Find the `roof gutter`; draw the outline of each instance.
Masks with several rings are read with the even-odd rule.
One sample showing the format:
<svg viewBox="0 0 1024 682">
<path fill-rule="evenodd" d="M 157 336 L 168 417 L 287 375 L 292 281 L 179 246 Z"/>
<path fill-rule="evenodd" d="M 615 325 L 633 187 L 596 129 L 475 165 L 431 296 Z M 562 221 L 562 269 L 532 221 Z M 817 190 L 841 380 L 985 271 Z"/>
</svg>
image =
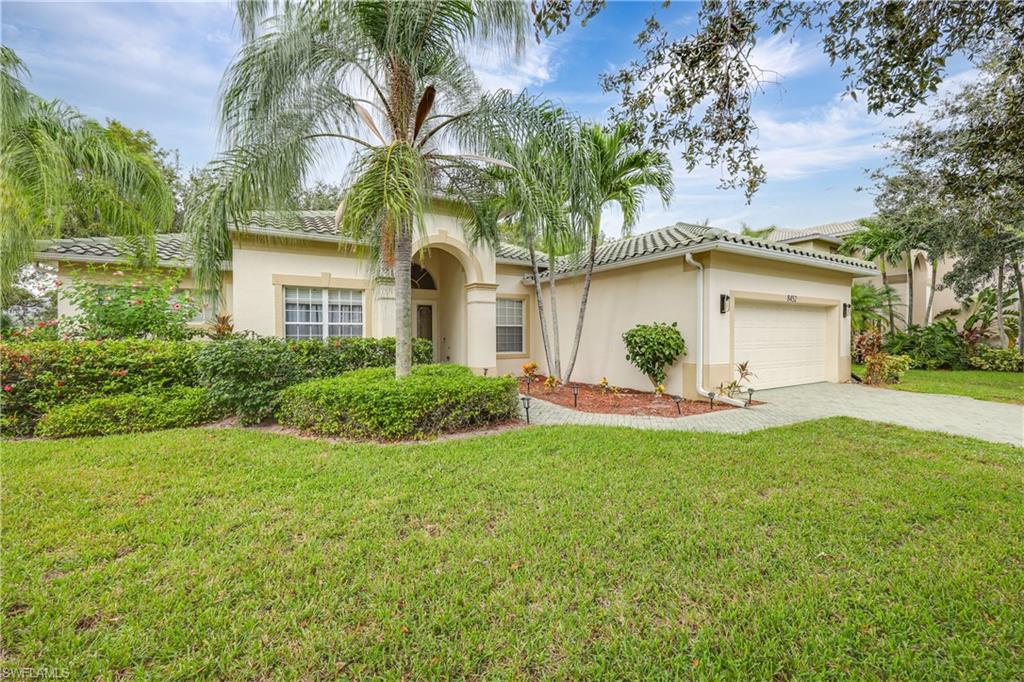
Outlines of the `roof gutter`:
<svg viewBox="0 0 1024 682">
<path fill-rule="evenodd" d="M 697 319 L 696 360 L 696 389 L 698 394 L 709 399 L 713 403 L 716 399 L 727 404 L 740 407 L 745 407 L 746 403 L 727 396 L 719 395 L 705 389 L 703 384 L 704 376 L 703 342 L 704 338 L 704 298 L 703 293 L 704 267 L 694 259 L 691 253 L 685 253 L 685 262 L 697 268 L 698 272 L 697 279 Z"/>
</svg>

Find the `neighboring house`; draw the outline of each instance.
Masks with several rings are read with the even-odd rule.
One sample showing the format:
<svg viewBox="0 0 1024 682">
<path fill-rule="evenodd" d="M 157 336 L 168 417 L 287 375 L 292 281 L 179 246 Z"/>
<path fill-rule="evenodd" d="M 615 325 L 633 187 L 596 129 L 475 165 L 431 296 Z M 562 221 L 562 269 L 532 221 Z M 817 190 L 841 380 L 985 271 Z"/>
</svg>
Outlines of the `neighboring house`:
<svg viewBox="0 0 1024 682">
<path fill-rule="evenodd" d="M 768 235 L 766 239 L 798 248 L 813 250 L 825 253 L 838 253 L 844 238 L 864 228 L 858 220 L 822 224 L 799 230 L 777 229 Z M 924 325 L 928 299 L 932 286 L 932 264 L 923 251 L 912 251 L 914 300 L 913 321 L 920 325 Z M 933 317 L 941 312 L 960 305 L 951 289 L 941 287 L 943 276 L 951 270 L 954 260 L 946 258 L 938 261 L 935 280 L 937 285 L 932 310 Z M 888 283 L 899 297 L 902 318 L 907 319 L 908 289 L 907 267 L 906 258 L 899 262 L 885 264 Z M 857 279 L 879 287 L 882 283 L 882 275 L 877 274 Z M 898 323 L 898 326 L 905 327 L 905 323 Z"/>
<path fill-rule="evenodd" d="M 758 388 L 848 379 L 850 366 L 848 302 L 852 279 L 876 273 L 873 265 L 852 258 L 739 236 L 727 231 L 682 223 L 601 246 L 599 250 L 575 380 L 596 383 L 606 376 L 613 385 L 649 389 L 648 381 L 626 361 L 622 333 L 639 323 L 678 322 L 689 352 L 670 370 L 666 390 L 696 399 L 699 357 L 704 386 L 710 389 L 733 378 L 735 363 L 748 360 Z M 291 338 L 395 335 L 395 305 L 392 281 L 372 274 L 353 243 L 339 239 L 332 212 L 302 212 L 297 221 L 286 222 L 267 215 L 257 216 L 248 228 L 232 232 L 233 257 L 225 264 L 220 313 L 231 314 L 235 329 Z M 456 208 L 438 202 L 426 217 L 423 234 L 415 244 L 412 315 L 415 334 L 434 341 L 435 361 L 465 364 L 479 372 L 520 374 L 521 364 L 533 358 L 546 370 L 529 258 L 524 248 L 503 244 L 496 251 L 467 244 Z M 86 263 L 123 263 L 118 244 L 108 239 L 63 239 L 40 246 L 37 259 L 57 262 L 62 280 L 86 276 Z M 542 284 L 547 302 L 550 276 L 556 277 L 563 364 L 571 350 L 582 280 L 580 269 L 565 259 L 557 259 L 552 273 L 546 260 Z M 158 236 L 160 266 L 188 265 L 188 244 L 181 234 Z M 66 300 L 59 300 L 59 315 L 73 313 Z"/>
</svg>

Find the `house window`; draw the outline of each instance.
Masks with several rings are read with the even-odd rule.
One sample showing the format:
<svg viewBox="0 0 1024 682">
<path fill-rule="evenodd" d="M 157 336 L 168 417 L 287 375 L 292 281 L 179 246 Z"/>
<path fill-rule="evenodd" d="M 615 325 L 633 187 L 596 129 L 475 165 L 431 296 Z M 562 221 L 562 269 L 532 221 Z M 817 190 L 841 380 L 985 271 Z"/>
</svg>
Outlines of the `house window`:
<svg viewBox="0 0 1024 682">
<path fill-rule="evenodd" d="M 327 289 L 300 287 L 284 287 L 284 323 L 285 337 L 291 339 L 323 338 L 330 337 L 363 337 L 363 309 L 362 292 L 357 290 Z"/>
<path fill-rule="evenodd" d="M 217 310 L 217 295 L 211 292 L 207 292 L 201 295 L 192 290 L 177 290 L 171 297 L 171 303 L 186 303 L 188 297 L 193 297 L 194 302 L 198 304 L 198 309 L 194 317 L 187 321 L 190 324 L 204 324 L 213 321 L 216 316 Z"/>
<path fill-rule="evenodd" d="M 436 286 L 432 276 L 427 270 L 417 263 L 411 263 L 411 288 L 421 290 L 436 290 Z"/>
<path fill-rule="evenodd" d="M 496 352 L 501 353 L 523 353 L 525 348 L 524 337 L 524 302 L 520 300 L 499 298 L 496 302 Z"/>
</svg>

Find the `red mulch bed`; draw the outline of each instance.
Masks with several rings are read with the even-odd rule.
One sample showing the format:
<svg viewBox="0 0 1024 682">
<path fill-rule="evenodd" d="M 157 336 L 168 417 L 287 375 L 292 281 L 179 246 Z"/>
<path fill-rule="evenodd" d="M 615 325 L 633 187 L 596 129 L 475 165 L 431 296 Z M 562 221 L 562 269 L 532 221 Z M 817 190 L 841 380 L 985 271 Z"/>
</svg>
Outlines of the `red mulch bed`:
<svg viewBox="0 0 1024 682">
<path fill-rule="evenodd" d="M 674 400 L 668 395 L 658 396 L 653 393 L 623 388 L 617 389 L 617 393 L 592 384 L 579 383 L 579 392 L 577 405 L 574 409 L 585 412 L 668 417 L 682 417 L 710 412 L 712 408 L 708 402 L 684 400 L 680 403 L 678 410 Z M 573 395 L 569 384 L 550 389 L 544 386 L 545 376 L 536 375 L 530 386 L 530 396 L 573 409 Z M 716 412 L 734 407 L 717 402 L 712 410 Z M 524 378 L 519 378 L 520 394 L 527 394 L 527 386 Z"/>
</svg>

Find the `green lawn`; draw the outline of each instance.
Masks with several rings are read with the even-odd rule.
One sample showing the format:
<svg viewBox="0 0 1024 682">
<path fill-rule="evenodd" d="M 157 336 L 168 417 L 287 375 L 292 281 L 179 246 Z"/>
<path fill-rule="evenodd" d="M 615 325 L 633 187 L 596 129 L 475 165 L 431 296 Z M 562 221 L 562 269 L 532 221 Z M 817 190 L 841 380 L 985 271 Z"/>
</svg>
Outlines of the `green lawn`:
<svg viewBox="0 0 1024 682">
<path fill-rule="evenodd" d="M 482 677 L 781 679 L 797 678 L 1024 679 L 1024 454 L 1016 448 L 848 419 L 833 419 L 738 436 L 577 427 L 520 429 L 495 436 L 416 446 L 335 445 L 254 431 L 197 429 L 71 441 L 29 441 L 3 444 L 3 667 L 63 668 L 74 679 L 133 677 L 157 679 L 373 677 L 423 679 Z"/>
<path fill-rule="evenodd" d="M 931 393 L 966 396 L 977 399 L 1011 403 L 1024 404 L 1024 373 L 1014 372 L 1000 372 L 973 370 L 964 371 L 948 370 L 909 370 L 899 384 L 885 386 L 890 389 L 924 393 Z M 853 373 L 863 378 L 864 369 L 863 365 L 853 365 Z"/>
</svg>

